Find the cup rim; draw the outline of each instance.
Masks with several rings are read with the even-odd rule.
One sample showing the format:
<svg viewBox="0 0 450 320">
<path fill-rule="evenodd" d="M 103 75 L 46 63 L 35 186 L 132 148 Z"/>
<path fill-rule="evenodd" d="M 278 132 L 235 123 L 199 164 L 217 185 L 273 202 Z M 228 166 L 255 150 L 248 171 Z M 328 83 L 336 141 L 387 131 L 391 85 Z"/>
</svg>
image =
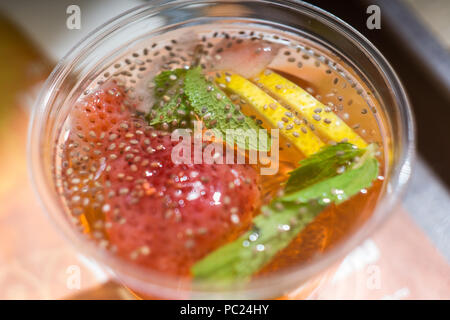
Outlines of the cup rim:
<svg viewBox="0 0 450 320">
<path fill-rule="evenodd" d="M 33 108 L 29 126 L 27 151 L 29 176 L 34 190 L 44 211 L 56 228 L 79 252 L 93 258 L 132 287 L 140 287 L 143 282 L 150 292 L 159 292 L 166 297 L 180 296 L 179 281 L 170 276 L 170 285 L 161 282 L 160 275 L 133 265 L 109 254 L 105 254 L 70 226 L 61 218 L 61 209 L 55 201 L 55 191 L 46 185 L 39 140 L 45 126 L 43 122 L 47 104 L 51 95 L 61 82 L 61 77 L 70 73 L 69 65 L 85 53 L 86 49 L 110 32 L 134 20 L 141 15 L 157 12 L 179 4 L 208 3 L 225 3 L 242 2 L 235 0 L 228 1 L 220 0 L 157 0 L 128 10 L 98 27 L 79 42 L 60 60 L 46 81 Z M 411 172 L 415 150 L 415 128 L 413 116 L 405 90 L 394 70 L 374 45 L 369 42 L 362 34 L 342 20 L 330 13 L 311 4 L 296 0 L 281 0 L 276 2 L 265 0 L 248 0 L 244 1 L 289 7 L 293 10 L 302 12 L 306 10 L 317 18 L 325 19 L 327 23 L 345 33 L 377 65 L 379 70 L 385 75 L 386 83 L 395 93 L 398 108 L 401 114 L 400 119 L 405 130 L 401 137 L 404 147 L 397 163 L 392 165 L 392 175 L 389 180 L 397 183 L 391 194 L 383 196 L 378 202 L 370 218 L 327 253 L 304 264 L 299 268 L 290 268 L 279 273 L 255 280 L 251 286 L 242 290 L 238 289 L 213 291 L 186 290 L 190 297 L 205 297 L 209 298 L 220 297 L 227 294 L 253 294 L 262 289 L 266 290 L 279 289 L 281 282 L 286 285 L 294 280 L 306 279 L 324 270 L 353 249 L 378 227 L 390 214 L 396 202 L 403 194 Z"/>
</svg>

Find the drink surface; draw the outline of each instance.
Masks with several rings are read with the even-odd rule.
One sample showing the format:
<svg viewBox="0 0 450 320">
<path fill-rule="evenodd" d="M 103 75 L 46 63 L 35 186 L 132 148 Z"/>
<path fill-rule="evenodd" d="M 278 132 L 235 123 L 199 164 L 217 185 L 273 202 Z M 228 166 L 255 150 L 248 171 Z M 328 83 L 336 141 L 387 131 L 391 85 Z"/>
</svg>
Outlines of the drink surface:
<svg viewBox="0 0 450 320">
<path fill-rule="evenodd" d="M 98 244 L 99 248 L 130 262 L 172 276 L 215 278 L 206 272 L 209 255 L 237 242 L 241 247 L 247 244 L 242 239 L 246 234 L 264 239 L 264 232 L 254 228 L 259 222 L 266 227 L 269 222 L 263 218 L 265 208 L 285 214 L 288 207 L 298 205 L 309 217 L 300 228 L 296 220 L 304 221 L 298 216 L 272 227 L 279 229 L 283 241 L 275 237 L 266 244 L 257 240 L 252 252 L 263 251 L 267 256 L 247 274 L 234 267 L 233 278 L 262 276 L 307 262 L 330 249 L 344 239 L 369 218 L 384 188 L 384 173 L 387 167 L 385 154 L 389 141 L 381 107 L 362 80 L 336 56 L 309 40 L 271 30 L 223 25 L 219 28 L 212 26 L 184 28 L 145 40 L 101 71 L 95 81 L 84 84 L 83 93 L 72 107 L 62 128 L 55 158 L 55 175 L 60 193 L 75 227 Z M 212 156 L 217 163 L 195 162 L 195 139 L 191 140 L 182 155 L 192 163 L 175 163 L 173 153 L 180 141 L 172 138 L 176 129 L 189 129 L 195 137 L 196 122 L 200 125 L 200 137 L 205 139 L 208 129 L 217 129 L 223 133 L 226 128 L 261 128 L 280 131 L 277 149 L 277 170 L 271 174 L 261 174 L 263 156 L 255 163 L 248 163 L 252 149 L 248 144 L 233 146 L 248 161 L 242 164 L 227 162 L 225 153 Z M 328 175 L 307 185 L 311 190 L 318 184 L 346 174 L 363 166 L 369 146 L 378 146 L 370 156 L 376 158 L 379 166 L 375 179 L 344 201 L 338 195 L 335 201 L 317 197 L 300 204 L 284 197 L 301 190 L 302 180 L 290 185 L 289 180 L 301 161 L 310 159 L 328 147 L 344 146 L 350 143 L 361 152 L 332 170 L 320 169 Z M 212 141 L 201 140 L 201 151 L 213 145 L 227 146 L 227 141 L 216 138 Z M 286 238 L 282 233 L 290 234 L 297 227 L 298 231 Z M 344 151 L 337 151 L 334 158 L 339 158 Z M 272 79 L 282 79 L 271 87 Z M 242 250 L 242 261 L 249 255 Z"/>
</svg>

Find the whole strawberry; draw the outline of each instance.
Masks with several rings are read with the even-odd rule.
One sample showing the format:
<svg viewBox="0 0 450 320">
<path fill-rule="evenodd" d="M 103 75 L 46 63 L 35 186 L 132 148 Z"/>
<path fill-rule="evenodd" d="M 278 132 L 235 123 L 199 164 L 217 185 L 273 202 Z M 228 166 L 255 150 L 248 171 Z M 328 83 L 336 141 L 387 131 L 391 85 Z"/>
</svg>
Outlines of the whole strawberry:
<svg viewBox="0 0 450 320">
<path fill-rule="evenodd" d="M 66 189 L 68 197 L 80 200 L 72 207 L 103 220 L 105 241 L 123 258 L 160 272 L 182 275 L 188 275 L 192 264 L 216 248 L 234 239 L 250 225 L 253 215 L 260 206 L 259 176 L 254 168 L 248 165 L 206 164 L 177 164 L 172 161 L 172 149 L 180 142 L 172 141 L 169 133 L 156 130 L 150 127 L 140 118 L 132 116 L 130 112 L 122 107 L 121 92 L 118 87 L 110 87 L 105 91 L 95 93 L 84 101 L 82 109 L 72 113 L 72 123 L 79 124 L 71 134 L 67 142 L 78 143 L 76 150 L 85 160 L 80 163 L 69 160 L 71 176 L 66 179 L 78 182 L 74 193 L 69 183 Z M 92 168 L 84 180 L 81 173 Z M 108 108 L 119 112 L 109 113 Z M 70 158 L 69 150 L 66 154 Z"/>
</svg>

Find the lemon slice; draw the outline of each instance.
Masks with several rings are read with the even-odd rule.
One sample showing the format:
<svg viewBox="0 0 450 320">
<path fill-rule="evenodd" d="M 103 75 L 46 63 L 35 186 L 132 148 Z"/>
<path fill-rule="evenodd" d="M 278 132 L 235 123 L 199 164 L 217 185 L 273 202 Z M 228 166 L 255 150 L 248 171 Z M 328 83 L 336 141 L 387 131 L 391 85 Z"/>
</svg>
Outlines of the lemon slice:
<svg viewBox="0 0 450 320">
<path fill-rule="evenodd" d="M 274 72 L 266 69 L 262 72 L 253 80 L 259 85 L 265 88 L 271 95 L 290 108 L 293 113 L 303 116 L 311 127 L 318 131 L 321 136 L 327 139 L 337 142 L 346 141 L 355 145 L 360 148 L 367 148 L 367 143 L 342 120 L 336 114 L 307 92 L 297 85 Z"/>
<path fill-rule="evenodd" d="M 269 95 L 257 86 L 248 80 L 236 74 L 222 73 L 216 80 L 220 86 L 225 88 L 232 93 L 237 95 L 247 103 L 257 114 L 265 124 L 267 124 L 272 128 L 278 128 L 283 136 L 297 148 L 306 156 L 316 153 L 325 144 L 306 125 L 291 112 L 279 103 Z"/>
</svg>

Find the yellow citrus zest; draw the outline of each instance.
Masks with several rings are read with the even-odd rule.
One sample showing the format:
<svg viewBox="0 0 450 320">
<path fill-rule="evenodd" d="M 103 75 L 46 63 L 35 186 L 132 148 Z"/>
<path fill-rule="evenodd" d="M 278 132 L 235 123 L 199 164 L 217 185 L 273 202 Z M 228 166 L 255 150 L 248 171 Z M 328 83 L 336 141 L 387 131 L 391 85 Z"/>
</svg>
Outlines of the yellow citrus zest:
<svg viewBox="0 0 450 320">
<path fill-rule="evenodd" d="M 223 73 L 215 79 L 221 87 L 240 97 L 245 102 L 245 106 L 249 106 L 256 115 L 257 118 L 262 118 L 263 125 L 269 126 L 271 128 L 278 128 L 283 136 L 306 156 L 316 153 L 324 144 L 319 137 L 314 134 L 308 126 L 307 126 L 290 111 L 284 107 L 273 98 L 253 83 L 237 74 Z"/>
<path fill-rule="evenodd" d="M 319 135 L 324 138 L 332 141 L 339 142 L 346 141 L 355 145 L 360 148 L 367 148 L 367 143 L 329 108 L 328 108 L 302 88 L 278 74 L 270 70 L 266 70 L 257 75 L 253 80 L 257 85 L 263 87 L 272 96 L 285 105 L 290 108 L 293 113 L 306 119 L 310 127 L 313 126 L 314 130 L 317 130 Z"/>
</svg>

